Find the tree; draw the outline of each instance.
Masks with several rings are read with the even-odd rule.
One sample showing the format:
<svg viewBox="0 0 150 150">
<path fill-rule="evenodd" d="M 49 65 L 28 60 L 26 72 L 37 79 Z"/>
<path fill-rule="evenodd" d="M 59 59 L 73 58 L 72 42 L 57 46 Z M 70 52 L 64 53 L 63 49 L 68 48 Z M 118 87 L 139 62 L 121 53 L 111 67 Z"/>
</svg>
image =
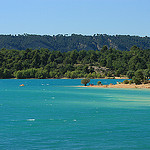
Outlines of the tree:
<svg viewBox="0 0 150 150">
<path fill-rule="evenodd" d="M 112 68 L 112 59 L 109 57 L 108 57 L 106 65 L 107 68 Z"/>
<path fill-rule="evenodd" d="M 135 75 L 132 79 L 135 84 L 141 84 L 142 82 L 142 80 L 143 82 L 145 78 L 142 70 L 137 70 L 135 73 Z"/>
<path fill-rule="evenodd" d="M 85 67 L 82 67 L 83 72 L 85 73 L 89 73 L 89 70 L 87 65 L 83 66 Z"/>
<path fill-rule="evenodd" d="M 144 72 L 144 76 L 147 80 L 150 76 L 150 70 L 149 69 L 145 69 Z"/>
<path fill-rule="evenodd" d="M 35 74 L 35 78 L 44 79 L 48 76 L 48 74 L 47 70 L 43 70 L 43 68 L 38 68 L 36 73 Z"/>
<path fill-rule="evenodd" d="M 3 74 L 4 78 L 11 78 L 12 77 L 11 72 L 9 69 L 4 69 Z"/>
<path fill-rule="evenodd" d="M 0 78 L 1 80 L 4 76 L 3 75 L 3 71 L 0 67 Z"/>
<path fill-rule="evenodd" d="M 136 78 L 135 75 L 132 79 L 133 83 L 137 84 L 135 85 L 141 84 L 141 80 L 138 78 Z"/>
<path fill-rule="evenodd" d="M 76 61 L 78 57 L 78 52 L 76 50 L 72 50 L 74 51 L 71 51 L 70 56 L 71 61 L 73 64 L 77 62 Z"/>
<path fill-rule="evenodd" d="M 132 79 L 132 78 L 134 75 L 134 71 L 130 70 L 129 70 L 126 75 L 128 75 L 126 76 L 130 79 Z"/>
<path fill-rule="evenodd" d="M 17 79 L 23 79 L 24 78 L 23 75 L 23 71 L 18 70 L 18 71 L 14 73 L 14 74 Z"/>
<path fill-rule="evenodd" d="M 137 70 L 135 73 L 135 77 L 142 81 L 144 80 L 144 75 L 142 70 Z"/>
<path fill-rule="evenodd" d="M 78 76 L 77 77 L 77 72 L 76 71 L 72 71 L 70 75 L 71 79 L 77 78 Z"/>
<path fill-rule="evenodd" d="M 97 83 L 98 85 L 102 85 L 101 81 L 98 81 Z"/>
<path fill-rule="evenodd" d="M 108 70 L 107 77 L 112 77 L 112 73 L 109 71 Z"/>
<path fill-rule="evenodd" d="M 106 45 L 104 45 L 101 50 L 101 52 L 106 52 L 108 49 Z"/>
<path fill-rule="evenodd" d="M 81 79 L 81 84 L 84 84 L 86 86 L 88 82 L 89 84 L 90 80 L 91 79 L 87 78 L 82 80 Z"/>
</svg>

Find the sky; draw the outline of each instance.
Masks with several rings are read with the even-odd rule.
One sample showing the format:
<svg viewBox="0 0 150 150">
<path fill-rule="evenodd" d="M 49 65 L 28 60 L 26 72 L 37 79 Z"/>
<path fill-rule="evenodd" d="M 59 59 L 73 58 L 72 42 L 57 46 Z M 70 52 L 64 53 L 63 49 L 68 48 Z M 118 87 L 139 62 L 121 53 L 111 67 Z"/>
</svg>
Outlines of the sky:
<svg viewBox="0 0 150 150">
<path fill-rule="evenodd" d="M 23 33 L 32 34 L 44 35 L 71 34 L 77 34 L 90 35 L 97 34 L 120 35 L 127 35 L 146 36 L 150 36 L 150 0 L 0 0 L 1 7 L 0 10 L 0 34 L 25 34 Z"/>
</svg>

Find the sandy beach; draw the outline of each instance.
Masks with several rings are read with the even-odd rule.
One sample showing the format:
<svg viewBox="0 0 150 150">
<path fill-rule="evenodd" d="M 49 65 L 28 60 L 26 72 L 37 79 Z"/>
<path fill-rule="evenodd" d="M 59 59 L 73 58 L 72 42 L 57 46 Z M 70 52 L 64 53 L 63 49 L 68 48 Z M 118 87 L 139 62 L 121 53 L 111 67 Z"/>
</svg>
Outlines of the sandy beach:
<svg viewBox="0 0 150 150">
<path fill-rule="evenodd" d="M 100 85 L 86 86 L 77 86 L 80 87 L 90 87 L 103 88 L 138 88 L 142 89 L 145 88 L 149 88 L 150 90 L 150 83 L 148 84 L 143 84 L 139 85 L 131 84 L 119 84 L 111 85 L 113 84 L 107 85 Z"/>
</svg>

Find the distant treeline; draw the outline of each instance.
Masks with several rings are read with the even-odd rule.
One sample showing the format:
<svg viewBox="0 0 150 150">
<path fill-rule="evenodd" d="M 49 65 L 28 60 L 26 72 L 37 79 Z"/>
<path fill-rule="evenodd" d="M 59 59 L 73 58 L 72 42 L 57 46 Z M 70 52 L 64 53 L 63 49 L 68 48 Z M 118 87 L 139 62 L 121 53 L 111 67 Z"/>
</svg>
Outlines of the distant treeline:
<svg viewBox="0 0 150 150">
<path fill-rule="evenodd" d="M 51 51 L 58 51 L 65 52 L 75 50 L 79 51 L 82 50 L 101 50 L 101 48 L 105 45 L 109 48 L 111 47 L 116 49 L 123 50 L 128 50 L 134 45 L 138 46 L 140 48 L 146 49 L 150 49 L 150 37 L 144 37 L 125 35 L 116 35 L 112 36 L 104 34 L 96 34 L 92 36 L 81 35 L 73 34 L 69 36 L 70 35 L 62 35 L 60 34 L 55 36 L 45 35 L 35 35 L 26 34 L 22 35 L 0 35 L 0 49 L 2 48 L 20 50 L 24 50 L 28 48 L 37 49 L 46 48 L 50 50 Z"/>
<path fill-rule="evenodd" d="M 50 51 L 46 49 L 34 50 L 30 49 L 22 50 L 14 50 L 0 49 L 0 78 L 61 78 L 65 77 L 70 78 L 80 78 L 85 77 L 92 78 L 111 77 L 116 76 L 127 75 L 132 78 L 134 72 L 138 70 L 142 70 L 142 72 L 149 72 L 150 68 L 150 50 L 142 50 L 135 46 L 131 47 L 130 51 L 122 51 L 110 48 L 104 46 L 100 51 L 98 50 L 94 51 L 93 49 L 88 51 L 84 50 L 79 51 L 75 50 L 66 52 L 54 51 Z"/>
</svg>

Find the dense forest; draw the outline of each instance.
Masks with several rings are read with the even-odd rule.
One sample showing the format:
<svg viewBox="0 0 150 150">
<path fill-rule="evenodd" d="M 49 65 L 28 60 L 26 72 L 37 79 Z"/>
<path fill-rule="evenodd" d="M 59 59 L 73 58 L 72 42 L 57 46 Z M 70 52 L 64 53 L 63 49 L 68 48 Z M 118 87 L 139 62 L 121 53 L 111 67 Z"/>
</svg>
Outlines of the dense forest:
<svg viewBox="0 0 150 150">
<path fill-rule="evenodd" d="M 92 36 L 80 35 L 75 34 L 69 35 L 62 35 L 60 34 L 55 36 L 54 34 L 53 36 L 47 35 L 35 35 L 26 34 L 22 35 L 0 35 L 0 49 L 5 48 L 7 49 L 24 50 L 28 48 L 37 49 L 46 48 L 50 50 L 51 51 L 56 51 L 65 52 L 73 50 L 78 50 L 76 51 L 85 50 L 101 50 L 101 48 L 105 45 L 109 48 L 111 47 L 116 49 L 123 50 L 128 50 L 134 45 L 138 46 L 140 48 L 146 49 L 150 49 L 150 37 L 144 37 L 125 35 L 114 35 L 112 36 L 104 34 L 96 34 Z"/>
<path fill-rule="evenodd" d="M 55 51 L 51 51 L 47 49 L 34 50 L 30 49 L 22 50 L 8 50 L 4 48 L 0 50 L 0 78 L 18 78 L 22 79 L 27 78 L 64 78 L 62 77 L 71 78 L 81 78 L 85 77 L 90 78 L 98 78 L 120 76 L 126 75 L 130 78 L 134 77 L 134 73 L 140 70 L 144 73 L 147 78 L 150 76 L 150 50 L 143 50 L 136 46 L 132 46 L 129 51 L 123 51 L 117 50 L 113 48 L 108 48 L 107 46 L 103 46 L 101 50 L 88 50 L 90 51 L 83 50 L 79 51 L 75 50 L 66 52 Z"/>
</svg>

